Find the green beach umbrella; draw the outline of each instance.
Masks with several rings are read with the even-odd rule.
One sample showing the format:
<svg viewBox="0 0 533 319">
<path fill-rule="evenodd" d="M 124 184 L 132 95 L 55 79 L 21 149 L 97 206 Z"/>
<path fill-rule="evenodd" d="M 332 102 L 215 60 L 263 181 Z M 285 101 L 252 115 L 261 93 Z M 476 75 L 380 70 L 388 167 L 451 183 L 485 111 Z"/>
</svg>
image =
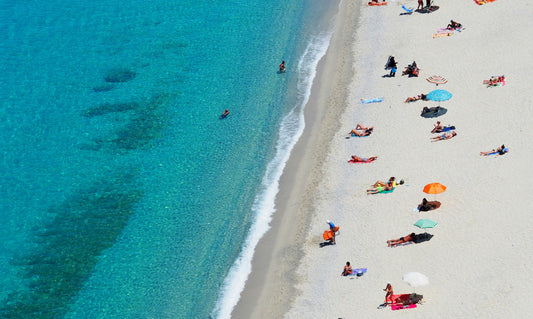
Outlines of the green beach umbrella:
<svg viewBox="0 0 533 319">
<path fill-rule="evenodd" d="M 413 225 L 423 229 L 436 227 L 437 223 L 429 219 L 420 219 Z"/>
</svg>

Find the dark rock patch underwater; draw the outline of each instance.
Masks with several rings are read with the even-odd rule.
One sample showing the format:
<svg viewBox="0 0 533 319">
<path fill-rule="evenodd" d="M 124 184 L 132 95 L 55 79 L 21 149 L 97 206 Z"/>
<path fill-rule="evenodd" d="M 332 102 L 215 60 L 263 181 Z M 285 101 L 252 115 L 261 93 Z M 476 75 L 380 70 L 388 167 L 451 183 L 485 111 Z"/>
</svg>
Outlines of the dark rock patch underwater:
<svg viewBox="0 0 533 319">
<path fill-rule="evenodd" d="M 19 270 L 20 277 L 24 279 L 28 289 L 10 293 L 0 308 L 0 318 L 61 318 L 67 313 L 74 298 L 90 276 L 102 251 L 111 247 L 126 225 L 143 193 L 135 182 L 135 175 L 131 173 L 121 173 L 101 180 L 84 189 L 81 189 L 56 207 L 50 208 L 49 213 L 54 217 L 33 234 L 35 249 L 23 253 L 12 262 Z"/>
</svg>

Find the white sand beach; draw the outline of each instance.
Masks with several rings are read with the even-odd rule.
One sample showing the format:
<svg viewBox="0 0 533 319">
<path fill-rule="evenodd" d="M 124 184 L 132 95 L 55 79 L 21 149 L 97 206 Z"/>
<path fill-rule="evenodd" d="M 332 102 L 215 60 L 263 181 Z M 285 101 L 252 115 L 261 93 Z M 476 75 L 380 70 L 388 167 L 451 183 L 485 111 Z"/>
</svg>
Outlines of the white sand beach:
<svg viewBox="0 0 533 319">
<path fill-rule="evenodd" d="M 525 318 L 529 315 L 527 292 L 533 281 L 528 267 L 533 261 L 533 236 L 530 232 L 527 182 L 533 175 L 529 164 L 533 151 L 530 146 L 533 134 L 528 124 L 533 112 L 530 73 L 531 38 L 533 7 L 529 2 L 500 0 L 480 6 L 472 0 L 435 0 L 439 9 L 429 14 L 416 13 L 405 15 L 401 5 L 417 8 L 417 1 L 390 1 L 387 6 L 369 7 L 362 1 L 343 1 L 336 19 L 336 27 L 328 53 L 321 63 L 310 104 L 306 109 L 306 129 L 292 154 L 281 181 L 272 228 L 257 247 L 252 270 L 241 299 L 233 313 L 233 318 L 376 318 L 397 316 L 413 318 Z M 424 302 L 416 308 L 391 311 L 390 307 L 377 309 L 384 300 L 386 283 L 391 282 L 395 294 L 411 293 L 414 289 L 402 281 L 402 275 L 412 271 L 423 273 L 429 278 L 429 285 L 416 288 L 416 293 L 424 295 Z M 429 218 L 439 225 L 426 231 L 434 236 L 430 241 L 392 248 L 387 247 L 387 240 L 425 231 L 412 225 L 420 218 Z M 365 190 L 377 180 L 386 181 L 391 175 L 406 182 L 388 194 L 367 195 Z M 432 143 L 430 131 L 436 120 L 456 126 L 457 137 Z M 430 92 L 437 88 L 452 92 L 453 98 L 443 102 L 426 101 L 402 102 L 409 96 Z M 336 245 L 320 247 L 327 218 L 341 227 Z M 450 36 L 432 38 L 437 29 L 446 27 L 451 19 L 460 22 L 465 29 Z M 345 139 L 357 123 L 374 126 L 374 132 L 368 137 Z M 369 271 L 361 277 L 340 277 L 345 262 L 349 260 L 354 268 L 365 267 Z M 441 208 L 427 212 L 413 211 L 424 197 L 442 202 Z M 437 118 L 424 118 L 419 115 L 424 106 L 432 107 L 440 104 L 448 112 Z M 424 185 L 437 181 L 447 187 L 444 193 L 429 196 L 422 191 Z M 396 77 L 385 77 L 384 65 L 391 54 L 399 64 Z M 507 85 L 489 88 L 481 83 L 494 75 L 505 75 Z M 504 143 L 511 151 L 503 156 L 480 156 L 478 152 L 491 150 Z M 420 69 L 419 77 L 400 76 L 403 69 L 415 59 Z M 379 156 L 374 163 L 354 164 L 346 163 L 352 154 L 362 157 Z M 443 75 L 449 82 L 438 86 L 425 80 L 432 75 Z M 360 98 L 384 97 L 382 103 L 360 104 Z"/>
</svg>

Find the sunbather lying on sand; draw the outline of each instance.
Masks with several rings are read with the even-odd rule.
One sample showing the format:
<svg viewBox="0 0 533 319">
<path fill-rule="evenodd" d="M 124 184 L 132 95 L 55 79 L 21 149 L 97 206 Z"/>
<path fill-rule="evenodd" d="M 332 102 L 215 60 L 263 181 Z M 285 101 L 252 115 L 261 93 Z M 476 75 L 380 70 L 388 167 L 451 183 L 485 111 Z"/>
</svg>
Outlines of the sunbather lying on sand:
<svg viewBox="0 0 533 319">
<path fill-rule="evenodd" d="M 402 185 L 404 184 L 404 180 L 400 180 L 400 182 L 396 184 L 395 177 L 390 177 L 390 178 L 387 182 L 379 181 L 379 180 L 377 181 L 372 185 L 373 187 L 384 186 L 391 184 L 394 188 L 395 187 L 398 185 Z"/>
<path fill-rule="evenodd" d="M 422 93 L 414 97 L 409 97 L 403 102 L 405 103 L 421 100 L 427 100 L 427 95 Z"/>
<path fill-rule="evenodd" d="M 401 244 L 414 241 L 415 233 L 412 233 L 404 237 L 401 237 L 398 239 L 389 240 L 387 241 L 388 247 L 394 247 Z"/>
<path fill-rule="evenodd" d="M 374 126 L 368 127 L 366 127 L 360 124 L 357 124 L 356 128 L 350 131 L 349 134 L 348 138 L 351 136 L 366 136 L 370 135 L 373 131 Z"/>
<path fill-rule="evenodd" d="M 446 140 L 451 138 L 457 135 L 458 134 L 454 131 L 446 133 L 445 133 L 441 135 L 435 137 L 429 138 L 433 141 L 430 142 L 434 142 L 442 140 Z"/>
<path fill-rule="evenodd" d="M 418 205 L 417 209 L 420 211 L 428 211 L 436 209 L 440 207 L 441 205 L 441 203 L 437 201 L 427 201 L 426 197 L 425 199 L 424 197 L 420 205 Z"/>
<path fill-rule="evenodd" d="M 503 143 L 501 146 L 496 149 L 492 149 L 491 151 L 484 152 L 480 152 L 480 155 L 484 156 L 493 155 L 497 155 L 497 156 L 506 154 L 509 151 L 508 148 L 507 149 Z"/>
<path fill-rule="evenodd" d="M 396 186 L 397 184 L 393 181 L 389 180 L 386 184 L 382 185 L 383 184 L 377 184 L 380 182 L 378 181 L 373 188 L 367 189 L 367 195 L 371 194 L 375 194 L 380 193 L 385 191 L 389 191 L 393 190 Z"/>
<path fill-rule="evenodd" d="M 351 160 L 347 161 L 351 163 L 371 162 L 377 159 L 377 156 L 375 156 L 367 158 L 363 158 L 353 155 L 352 154 L 351 159 Z"/>
</svg>

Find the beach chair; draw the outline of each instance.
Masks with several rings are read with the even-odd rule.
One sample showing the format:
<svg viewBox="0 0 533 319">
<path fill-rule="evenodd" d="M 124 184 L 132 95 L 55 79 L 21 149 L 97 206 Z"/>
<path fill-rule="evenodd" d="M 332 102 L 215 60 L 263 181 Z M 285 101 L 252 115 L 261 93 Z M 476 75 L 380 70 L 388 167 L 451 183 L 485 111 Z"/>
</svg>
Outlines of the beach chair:
<svg viewBox="0 0 533 319">
<path fill-rule="evenodd" d="M 412 14 L 414 10 L 414 8 L 408 8 L 404 6 L 406 5 L 402 5 L 402 9 L 406 12 L 402 14 Z"/>
</svg>

